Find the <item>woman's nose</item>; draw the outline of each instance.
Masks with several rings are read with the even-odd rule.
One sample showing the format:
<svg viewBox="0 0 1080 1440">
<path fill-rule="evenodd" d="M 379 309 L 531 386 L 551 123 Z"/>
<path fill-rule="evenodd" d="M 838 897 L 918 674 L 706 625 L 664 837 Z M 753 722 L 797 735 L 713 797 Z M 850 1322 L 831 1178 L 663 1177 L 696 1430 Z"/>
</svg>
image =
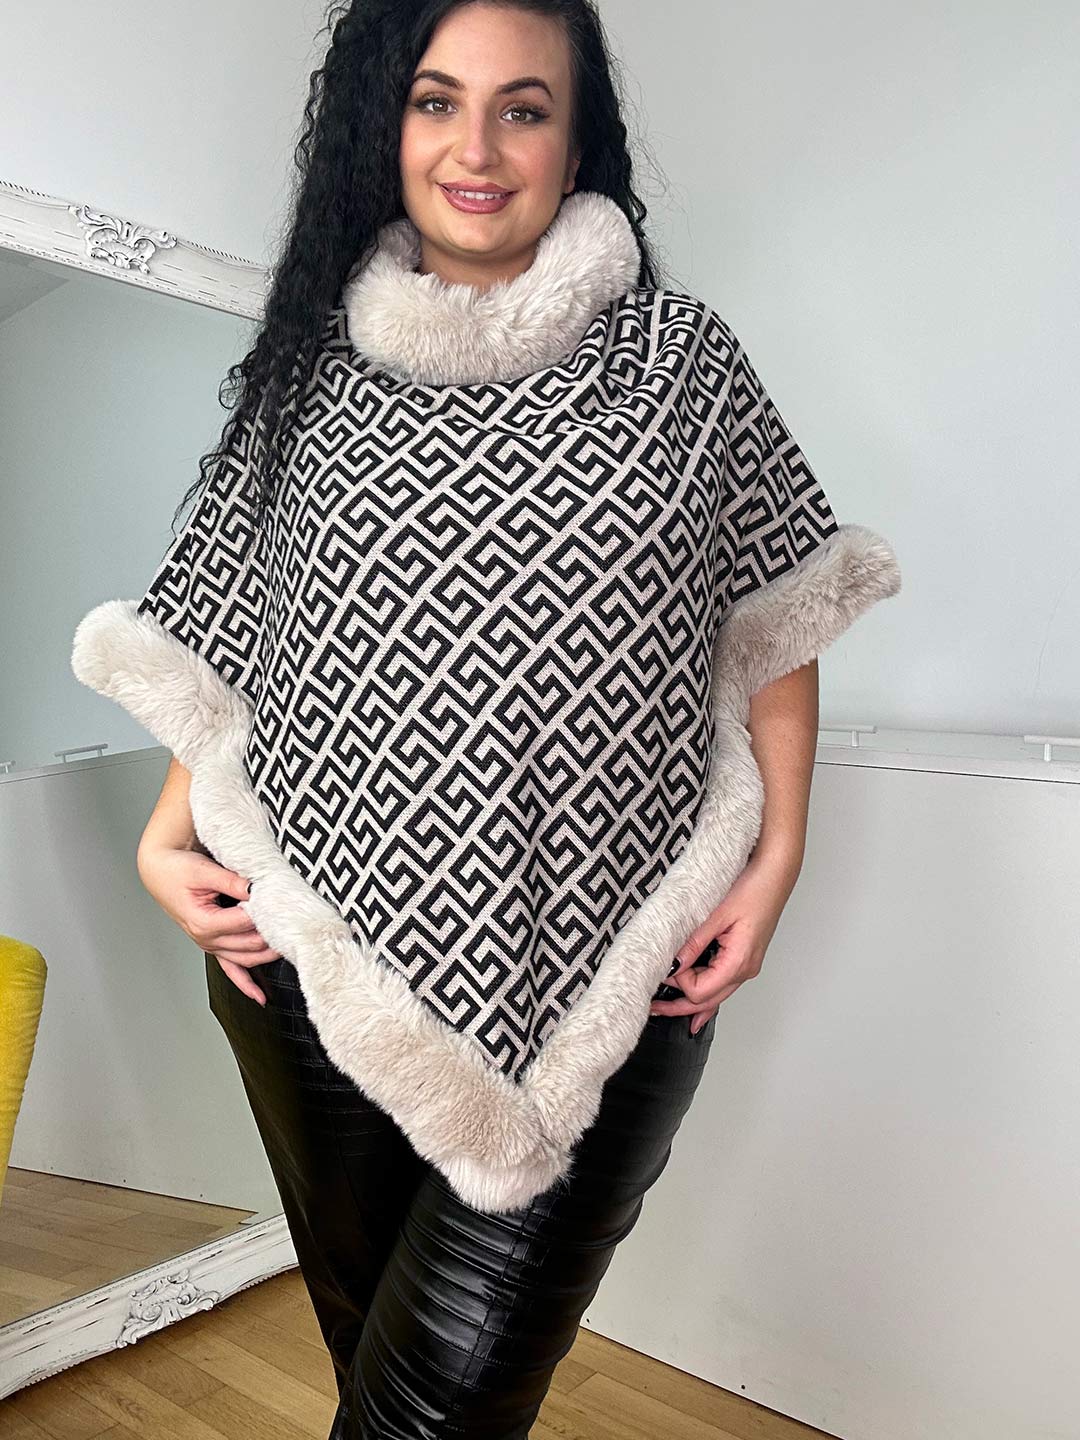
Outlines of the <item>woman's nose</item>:
<svg viewBox="0 0 1080 1440">
<path fill-rule="evenodd" d="M 498 146 L 489 121 L 485 118 L 464 121 L 454 149 L 454 159 L 464 169 L 475 172 L 493 169 L 498 161 Z"/>
</svg>

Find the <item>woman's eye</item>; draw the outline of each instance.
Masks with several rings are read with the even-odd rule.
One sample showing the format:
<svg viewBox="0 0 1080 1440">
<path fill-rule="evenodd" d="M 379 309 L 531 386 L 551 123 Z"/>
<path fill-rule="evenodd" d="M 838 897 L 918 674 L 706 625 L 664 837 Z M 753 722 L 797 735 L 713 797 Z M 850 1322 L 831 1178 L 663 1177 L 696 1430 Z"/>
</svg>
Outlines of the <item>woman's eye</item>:
<svg viewBox="0 0 1080 1440">
<path fill-rule="evenodd" d="M 451 101 L 446 96 L 438 95 L 427 95 L 417 98 L 413 103 L 414 108 L 421 112 L 434 114 L 445 114 L 445 110 L 427 110 L 430 105 L 447 106 L 451 105 Z M 528 117 L 527 123 L 534 123 L 547 118 L 547 112 L 538 108 L 521 104 L 511 106 L 506 113 L 511 115 L 515 114 Z"/>
<path fill-rule="evenodd" d="M 547 112 L 541 110 L 537 108 L 523 105 L 516 105 L 511 107 L 511 112 L 517 112 L 529 116 L 533 121 L 545 119 Z"/>
</svg>

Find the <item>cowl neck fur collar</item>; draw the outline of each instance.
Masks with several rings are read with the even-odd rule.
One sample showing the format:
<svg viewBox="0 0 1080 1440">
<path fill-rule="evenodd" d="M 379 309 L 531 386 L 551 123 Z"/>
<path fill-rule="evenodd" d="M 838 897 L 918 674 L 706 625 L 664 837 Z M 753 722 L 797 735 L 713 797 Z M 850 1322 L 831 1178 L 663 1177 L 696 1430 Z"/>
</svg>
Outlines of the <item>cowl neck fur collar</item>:
<svg viewBox="0 0 1080 1440">
<path fill-rule="evenodd" d="M 558 362 L 576 347 L 593 317 L 637 282 L 642 258 L 630 222 L 616 202 L 600 192 L 584 191 L 568 194 L 539 242 L 531 265 L 520 274 L 484 290 L 466 282 L 448 283 L 434 273 L 419 274 L 420 234 L 410 218 L 402 217 L 381 228 L 375 253 L 352 271 L 341 293 L 350 343 L 360 354 L 399 379 L 430 386 L 513 380 Z"/>
</svg>

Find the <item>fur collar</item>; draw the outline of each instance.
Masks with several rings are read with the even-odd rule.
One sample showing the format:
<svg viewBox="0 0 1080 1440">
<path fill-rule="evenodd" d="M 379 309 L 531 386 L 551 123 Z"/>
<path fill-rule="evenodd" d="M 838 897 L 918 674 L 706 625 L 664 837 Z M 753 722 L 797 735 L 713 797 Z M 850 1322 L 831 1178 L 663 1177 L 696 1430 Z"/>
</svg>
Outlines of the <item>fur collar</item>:
<svg viewBox="0 0 1080 1440">
<path fill-rule="evenodd" d="M 354 267 L 341 292 L 350 342 L 358 352 L 397 377 L 419 384 L 444 385 L 513 380 L 560 361 L 578 344 L 592 318 L 637 282 L 642 258 L 631 224 L 617 203 L 599 191 L 569 193 L 538 243 L 534 260 L 524 272 L 484 290 L 465 282 L 447 283 L 434 273 L 419 274 L 420 234 L 407 216 L 388 223 L 378 233 L 378 248 L 365 264 Z"/>
</svg>

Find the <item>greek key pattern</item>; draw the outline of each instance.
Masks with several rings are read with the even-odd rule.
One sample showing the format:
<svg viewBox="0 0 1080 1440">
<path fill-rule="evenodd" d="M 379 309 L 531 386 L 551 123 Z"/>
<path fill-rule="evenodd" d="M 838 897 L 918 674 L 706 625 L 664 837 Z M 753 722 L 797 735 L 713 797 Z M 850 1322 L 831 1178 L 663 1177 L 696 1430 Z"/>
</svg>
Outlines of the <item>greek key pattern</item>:
<svg viewBox="0 0 1080 1440">
<path fill-rule="evenodd" d="M 350 344 L 343 309 L 332 310 L 289 448 L 264 560 L 241 559 L 252 518 L 241 491 L 246 457 L 239 452 L 205 496 L 161 564 L 140 606 L 215 666 L 254 706 L 245 765 L 283 854 L 445 1023 L 473 1037 L 490 1063 L 516 1079 L 591 982 L 614 935 L 661 879 L 690 836 L 702 799 L 714 742 L 708 704 L 713 642 L 728 607 L 802 561 L 838 527 L 824 492 L 730 328 L 701 300 L 672 290 L 632 289 L 595 317 L 563 363 L 507 383 L 422 387 L 382 372 Z"/>
</svg>

